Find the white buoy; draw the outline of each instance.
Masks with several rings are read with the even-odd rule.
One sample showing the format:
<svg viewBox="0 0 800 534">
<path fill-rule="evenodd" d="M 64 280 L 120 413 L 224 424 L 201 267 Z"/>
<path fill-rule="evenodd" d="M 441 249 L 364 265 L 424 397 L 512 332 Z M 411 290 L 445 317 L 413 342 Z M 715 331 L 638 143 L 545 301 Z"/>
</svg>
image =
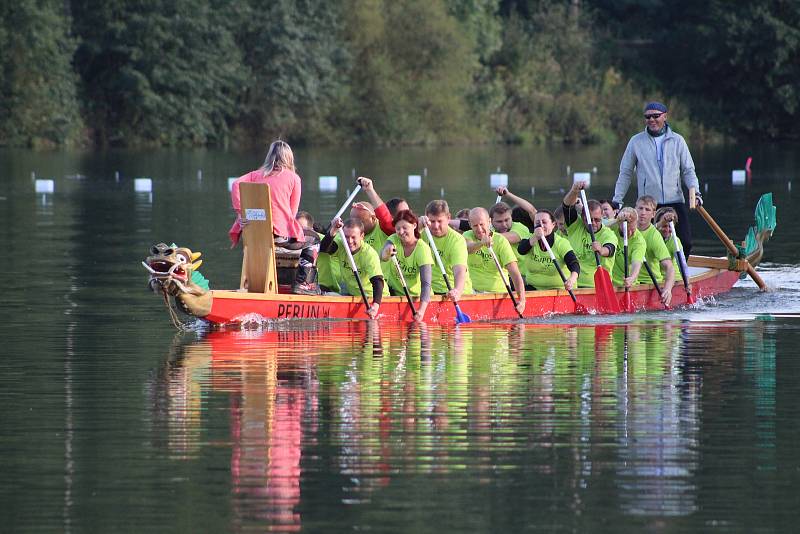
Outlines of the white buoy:
<svg viewBox="0 0 800 534">
<path fill-rule="evenodd" d="M 571 167 L 572 166 L 568 165 L 566 167 L 566 173 L 568 177 L 571 173 Z"/>
<path fill-rule="evenodd" d="M 440 197 L 444 199 L 445 193 L 443 186 L 440 190 Z"/>
<path fill-rule="evenodd" d="M 426 177 L 427 177 L 428 173 L 428 169 L 426 168 L 424 168 L 423 171 L 423 176 Z"/>
<path fill-rule="evenodd" d="M 353 179 L 357 178 L 356 177 L 356 169 L 354 168 L 352 168 L 351 173 Z"/>
<path fill-rule="evenodd" d="M 586 182 L 588 186 L 589 185 L 591 184 L 591 173 L 585 172 L 577 172 L 573 174 L 573 183 L 575 183 L 581 181 Z"/>
<path fill-rule="evenodd" d="M 418 191 L 421 189 L 422 175 L 408 175 L 408 191 Z"/>
<path fill-rule="evenodd" d="M 45 194 L 50 194 L 54 193 L 54 180 L 50 179 L 35 179 L 35 189 L 36 193 Z"/>
<path fill-rule="evenodd" d="M 237 177 L 229 177 L 228 180 L 228 190 L 231 191 L 232 191 L 232 187 L 234 182 L 239 178 Z"/>
<path fill-rule="evenodd" d="M 152 180 L 149 178 L 134 178 L 134 188 L 135 192 L 144 193 L 152 193 Z"/>
<path fill-rule="evenodd" d="M 596 174 L 598 171 L 597 167 L 595 165 L 592 169 L 592 173 Z"/>
<path fill-rule="evenodd" d="M 731 177 L 733 185 L 741 185 L 745 184 L 746 180 L 746 171 L 743 169 L 739 169 L 737 170 L 733 170 Z"/>
<path fill-rule="evenodd" d="M 707 181 L 704 185 L 704 192 L 707 193 L 708 191 L 708 185 Z"/>
<path fill-rule="evenodd" d="M 197 177 L 198 181 L 201 181 L 202 179 L 202 170 L 200 169 L 198 169 L 197 173 Z"/>
<path fill-rule="evenodd" d="M 508 183 L 508 174 L 502 173 L 494 173 L 490 175 L 490 185 L 492 188 L 503 187 L 507 187 Z"/>
<path fill-rule="evenodd" d="M 531 186 L 530 193 L 531 198 L 533 198 L 535 195 L 535 187 L 533 186 Z"/>
<path fill-rule="evenodd" d="M 338 187 L 338 176 L 319 176 L 319 190 L 326 192 L 335 192 Z"/>
<path fill-rule="evenodd" d="M 788 183 L 788 191 L 792 192 L 791 191 L 792 187 L 792 183 L 790 180 Z"/>
<path fill-rule="evenodd" d="M 119 183 L 120 175 L 119 171 L 115 171 L 115 181 Z"/>
<path fill-rule="evenodd" d="M 36 180 L 36 175 L 35 171 L 32 171 L 31 174 L 31 180 L 34 181 Z"/>
</svg>

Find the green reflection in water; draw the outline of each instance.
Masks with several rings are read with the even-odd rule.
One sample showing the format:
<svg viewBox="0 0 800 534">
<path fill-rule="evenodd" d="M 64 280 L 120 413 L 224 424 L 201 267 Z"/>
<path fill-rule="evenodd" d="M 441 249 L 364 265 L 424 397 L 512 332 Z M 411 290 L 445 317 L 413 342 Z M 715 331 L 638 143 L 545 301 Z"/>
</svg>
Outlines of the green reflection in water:
<svg viewBox="0 0 800 534">
<path fill-rule="evenodd" d="M 203 456 L 207 398 L 221 394 L 229 398 L 233 513 L 243 522 L 258 521 L 289 530 L 303 525 L 303 511 L 322 505 L 318 492 L 305 496 L 302 488 L 313 480 L 346 506 L 369 506 L 377 496 L 423 475 L 445 486 L 462 471 L 476 484 L 520 483 L 519 474 L 529 478 L 534 495 L 543 481 L 558 494 L 561 505 L 588 513 L 601 503 L 615 515 L 681 517 L 698 510 L 696 479 L 703 376 L 688 370 L 682 351 L 693 325 L 641 321 L 626 325 L 472 325 L 468 327 L 390 326 L 361 322 L 296 325 L 280 324 L 258 332 L 215 332 L 178 349 L 162 388 L 166 399 L 170 450 L 176 462 Z M 774 358 L 764 353 L 764 363 L 753 368 L 761 391 L 774 384 Z M 776 437 L 759 426 L 760 439 L 766 448 Z M 759 414 L 775 402 L 768 397 L 757 401 Z"/>
</svg>

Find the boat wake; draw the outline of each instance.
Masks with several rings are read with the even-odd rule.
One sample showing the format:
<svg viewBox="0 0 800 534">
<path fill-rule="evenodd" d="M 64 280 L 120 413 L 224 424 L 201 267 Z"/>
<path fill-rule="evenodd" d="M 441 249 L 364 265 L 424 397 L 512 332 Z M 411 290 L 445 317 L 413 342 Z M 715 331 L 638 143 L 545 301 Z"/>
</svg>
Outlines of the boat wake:
<svg viewBox="0 0 800 534">
<path fill-rule="evenodd" d="M 699 299 L 696 304 L 671 310 L 640 312 L 635 313 L 635 320 L 683 320 L 707 322 L 751 320 L 768 316 L 785 316 L 800 315 L 800 265 L 761 263 L 758 270 L 770 290 L 765 292 L 759 291 L 757 286 L 749 277 L 739 280 L 729 292 L 718 296 Z M 569 316 L 559 315 L 538 319 L 530 322 L 562 324 L 612 324 L 629 323 L 634 319 L 630 313 L 619 315 L 603 315 Z"/>
</svg>

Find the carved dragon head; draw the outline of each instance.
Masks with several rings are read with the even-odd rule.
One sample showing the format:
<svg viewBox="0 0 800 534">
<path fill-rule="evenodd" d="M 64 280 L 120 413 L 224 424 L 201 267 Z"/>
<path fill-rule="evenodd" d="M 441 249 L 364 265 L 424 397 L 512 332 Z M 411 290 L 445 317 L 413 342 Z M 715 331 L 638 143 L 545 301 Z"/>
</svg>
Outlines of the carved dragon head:
<svg viewBox="0 0 800 534">
<path fill-rule="evenodd" d="M 194 252 L 185 247 L 169 246 L 164 243 L 160 243 L 151 247 L 151 253 L 142 264 L 150 274 L 148 282 L 148 286 L 152 291 L 173 296 L 181 309 L 187 313 L 200 317 L 207 315 L 210 310 L 211 297 L 204 279 L 197 271 L 202 263 L 200 252 Z M 198 277 L 204 282 L 205 287 L 201 287 L 197 282 Z"/>
</svg>

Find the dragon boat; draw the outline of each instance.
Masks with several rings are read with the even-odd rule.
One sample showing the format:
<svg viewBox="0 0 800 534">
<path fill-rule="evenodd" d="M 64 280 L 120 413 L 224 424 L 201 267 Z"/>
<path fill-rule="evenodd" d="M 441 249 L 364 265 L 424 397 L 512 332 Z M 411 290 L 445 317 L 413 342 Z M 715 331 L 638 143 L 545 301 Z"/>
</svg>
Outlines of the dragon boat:
<svg viewBox="0 0 800 534">
<path fill-rule="evenodd" d="M 212 289 L 199 271 L 199 253 L 185 247 L 171 246 L 161 243 L 152 247 L 150 255 L 142 263 L 149 273 L 149 288 L 163 296 L 175 323 L 180 325 L 174 308 L 217 326 L 265 320 L 339 320 L 368 319 L 361 297 L 330 295 L 291 295 L 289 283 L 296 267 L 296 256 L 277 253 L 272 245 L 270 216 L 254 218 L 263 224 L 257 239 L 258 226 L 250 222 L 244 232 L 245 241 L 242 286 L 249 264 L 248 289 Z M 739 279 L 749 275 L 763 291 L 767 287 L 755 269 L 763 257 L 763 245 L 771 236 L 776 225 L 776 212 L 770 192 L 760 198 L 755 211 L 755 225 L 750 227 L 745 240 L 739 246 L 730 240 L 702 206 L 692 207 L 706 220 L 725 246 L 728 255 L 721 257 L 691 255 L 688 259 L 688 286 L 677 281 L 672 291 L 672 309 L 728 292 Z M 528 291 L 523 319 L 535 319 L 555 314 L 606 313 L 594 288 L 574 289 L 575 300 L 565 289 Z M 481 293 L 463 296 L 459 302 L 461 311 L 475 321 L 515 320 L 520 318 L 508 293 Z M 622 288 L 615 288 L 617 299 L 626 299 L 625 313 L 664 309 L 653 283 L 633 286 L 626 297 Z M 427 323 L 454 323 L 460 315 L 453 302 L 439 295 L 433 295 L 424 319 Z M 413 321 L 413 315 L 405 296 L 383 297 L 378 318 L 382 321 Z M 263 197 L 260 206 L 266 205 Z"/>
</svg>

